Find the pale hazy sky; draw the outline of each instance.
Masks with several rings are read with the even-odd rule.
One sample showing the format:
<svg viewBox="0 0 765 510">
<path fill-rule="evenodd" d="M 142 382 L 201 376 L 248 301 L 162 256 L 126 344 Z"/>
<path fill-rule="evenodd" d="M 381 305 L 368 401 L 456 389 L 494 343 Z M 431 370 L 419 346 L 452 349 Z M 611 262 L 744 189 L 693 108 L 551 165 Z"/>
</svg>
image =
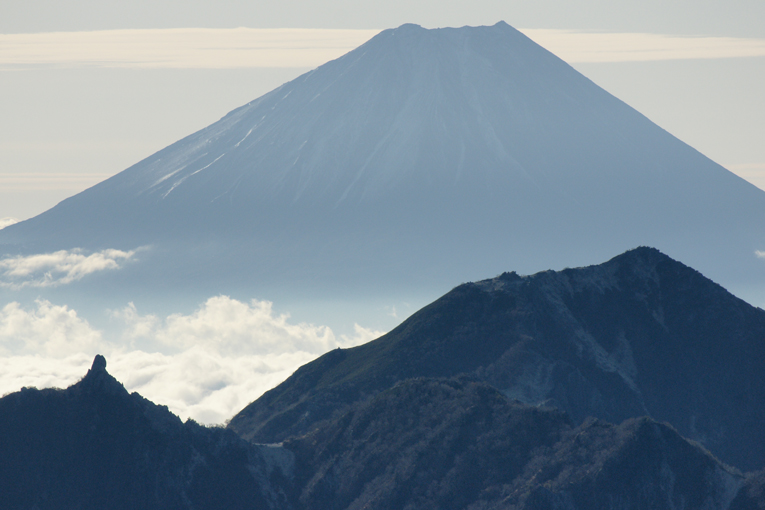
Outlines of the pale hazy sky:
<svg viewBox="0 0 765 510">
<path fill-rule="evenodd" d="M 380 30 L 413 21 L 427 27 L 491 24 L 503 19 L 519 29 L 675 135 L 723 165 L 759 185 L 765 186 L 765 99 L 760 89 L 765 77 L 765 3 L 760 0 L 723 2 L 713 1 L 537 1 L 385 1 L 350 2 L 346 0 L 265 2 L 238 0 L 221 1 L 139 0 L 132 2 L 80 0 L 4 0 L 0 5 L 0 182 L 0 216 L 23 219 L 36 215 L 59 201 L 119 171 L 288 80 L 357 46 Z"/>
</svg>

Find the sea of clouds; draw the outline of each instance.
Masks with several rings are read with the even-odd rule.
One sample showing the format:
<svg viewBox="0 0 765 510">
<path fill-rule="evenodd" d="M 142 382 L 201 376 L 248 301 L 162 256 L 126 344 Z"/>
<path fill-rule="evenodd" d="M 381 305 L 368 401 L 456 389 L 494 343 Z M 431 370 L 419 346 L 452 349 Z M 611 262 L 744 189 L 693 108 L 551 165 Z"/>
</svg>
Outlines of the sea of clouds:
<svg viewBox="0 0 765 510">
<path fill-rule="evenodd" d="M 300 366 L 333 349 L 359 345 L 384 334 L 356 325 L 352 336 L 335 334 L 328 326 L 293 322 L 288 315 L 275 313 L 271 302 L 254 299 L 247 303 L 222 295 L 212 297 L 189 314 L 178 313 L 163 317 L 139 311 L 131 302 L 121 309 L 109 311 L 111 326 L 108 331 L 94 327 L 73 308 L 41 298 L 26 306 L 15 300 L 0 307 L 0 396 L 25 387 L 67 387 L 84 376 L 96 354 L 106 355 L 109 371 L 130 391 L 136 391 L 158 404 L 165 405 L 183 419 L 190 418 L 205 424 L 222 423 L 266 391 L 280 383 Z M 0 259 L 0 287 L 12 292 L 26 288 L 61 287 L 101 272 L 114 271 L 136 261 L 135 255 L 151 248 L 146 247 L 128 251 L 110 249 L 94 252 L 77 249 L 38 254 L 10 256 Z"/>
<path fill-rule="evenodd" d="M 250 402 L 285 379 L 300 366 L 332 349 L 356 346 L 380 336 L 382 332 L 370 330 L 356 325 L 354 336 L 336 335 L 329 327 L 291 321 L 288 315 L 274 313 L 271 302 L 255 300 L 244 302 L 225 296 L 214 296 L 190 314 L 174 314 L 163 317 L 142 313 L 132 304 L 111 312 L 116 327 L 108 333 L 94 327 L 74 310 L 64 305 L 38 300 L 34 305 L 24 306 L 17 302 L 7 303 L 0 311 L 0 394 L 17 391 L 22 387 L 67 387 L 84 376 L 97 353 L 105 355 L 108 363 L 107 370 L 130 391 L 136 391 L 158 404 L 167 405 L 170 410 L 184 419 L 189 418 L 205 424 L 223 423 Z"/>
</svg>

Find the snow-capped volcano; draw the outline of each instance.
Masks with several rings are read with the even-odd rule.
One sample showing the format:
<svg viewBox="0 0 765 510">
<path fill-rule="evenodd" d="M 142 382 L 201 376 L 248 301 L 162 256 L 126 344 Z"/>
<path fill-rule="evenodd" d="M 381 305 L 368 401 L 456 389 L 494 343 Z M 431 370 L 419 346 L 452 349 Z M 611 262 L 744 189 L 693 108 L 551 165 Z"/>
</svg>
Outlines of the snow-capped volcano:
<svg viewBox="0 0 765 510">
<path fill-rule="evenodd" d="M 728 286 L 753 279 L 761 264 L 754 251 L 765 247 L 765 194 L 678 140 L 502 21 L 494 26 L 427 30 L 412 24 L 385 31 L 358 48 L 229 113 L 218 122 L 187 137 L 38 216 L 0 231 L 0 242 L 8 251 L 39 252 L 77 247 L 87 249 L 153 247 L 156 254 L 131 268 L 131 281 L 145 280 L 168 287 L 191 276 L 240 285 L 325 286 L 329 284 L 357 290 L 382 285 L 450 285 L 512 268 L 528 272 L 597 260 L 638 245 L 654 245 Z"/>
</svg>

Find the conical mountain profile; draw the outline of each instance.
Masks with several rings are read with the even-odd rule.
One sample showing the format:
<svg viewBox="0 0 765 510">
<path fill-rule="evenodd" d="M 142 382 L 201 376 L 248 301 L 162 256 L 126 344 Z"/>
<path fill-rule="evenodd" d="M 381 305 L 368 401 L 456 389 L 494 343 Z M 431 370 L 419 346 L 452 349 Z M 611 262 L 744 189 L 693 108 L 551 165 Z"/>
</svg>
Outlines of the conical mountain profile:
<svg viewBox="0 0 765 510">
<path fill-rule="evenodd" d="M 218 292 L 234 288 L 293 288 L 325 294 L 340 287 L 350 294 L 411 287 L 444 290 L 455 281 L 469 281 L 513 267 L 524 273 L 585 263 L 640 245 L 651 245 L 683 260 L 732 289 L 765 280 L 756 251 L 765 247 L 765 194 L 675 138 L 502 21 L 494 26 L 427 30 L 412 24 L 384 31 L 360 47 L 229 113 L 216 123 L 173 144 L 111 178 L 63 202 L 43 214 L 0 231 L 2 251 L 34 253 L 79 247 L 89 250 L 151 246 L 140 262 L 121 272 L 122 284 L 173 288 L 193 276 L 195 286 L 214 280 Z"/>
</svg>

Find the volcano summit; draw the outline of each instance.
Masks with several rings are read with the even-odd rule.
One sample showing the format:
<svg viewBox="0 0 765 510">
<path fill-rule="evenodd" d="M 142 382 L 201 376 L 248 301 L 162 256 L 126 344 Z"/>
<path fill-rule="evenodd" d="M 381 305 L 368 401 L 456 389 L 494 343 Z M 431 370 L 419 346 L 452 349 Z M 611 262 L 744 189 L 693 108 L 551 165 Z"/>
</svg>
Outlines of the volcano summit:
<svg viewBox="0 0 765 510">
<path fill-rule="evenodd" d="M 427 30 L 412 24 L 384 31 L 360 47 L 229 113 L 216 123 L 185 138 L 40 215 L 0 231 L 0 250 L 9 253 L 37 253 L 76 248 L 89 250 L 151 248 L 117 276 L 87 277 L 94 287 L 119 280 L 121 288 L 164 289 L 192 288 L 202 293 L 260 289 L 298 290 L 307 295 L 364 295 L 386 289 L 406 294 L 406 289 L 444 290 L 457 281 L 469 281 L 513 267 L 524 273 L 555 267 L 578 265 L 639 245 L 650 245 L 688 263 L 729 288 L 765 281 L 756 250 L 765 248 L 765 194 L 674 137 L 502 21 L 494 26 Z"/>
</svg>

